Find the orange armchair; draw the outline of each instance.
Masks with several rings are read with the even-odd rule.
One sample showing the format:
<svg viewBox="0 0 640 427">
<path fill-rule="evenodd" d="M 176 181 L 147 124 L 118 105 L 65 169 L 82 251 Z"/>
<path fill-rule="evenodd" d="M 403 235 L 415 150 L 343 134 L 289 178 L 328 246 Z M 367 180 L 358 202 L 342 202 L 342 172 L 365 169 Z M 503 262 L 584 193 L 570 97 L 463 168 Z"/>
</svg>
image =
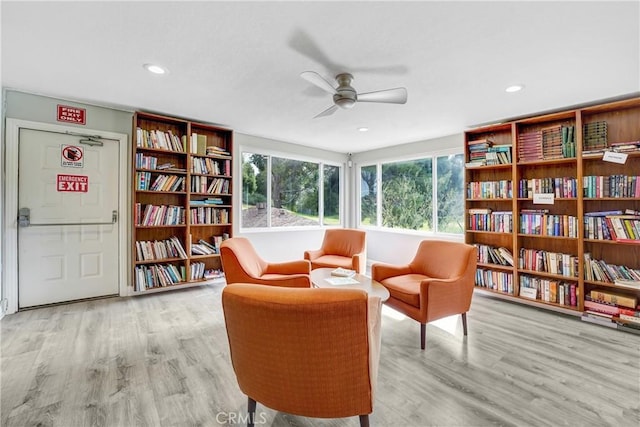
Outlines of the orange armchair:
<svg viewBox="0 0 640 427">
<path fill-rule="evenodd" d="M 270 263 L 262 259 L 257 253 L 248 239 L 240 237 L 235 237 L 223 241 L 220 248 L 221 259 L 227 284 L 236 283 L 252 283 L 266 285 L 293 287 L 311 287 L 310 272 L 311 268 L 308 260 L 300 260 L 277 263 Z"/>
<path fill-rule="evenodd" d="M 426 240 L 421 242 L 413 260 L 407 265 L 393 265 L 378 263 L 372 264 L 372 278 L 380 283 L 389 290 L 390 298 L 384 303 L 400 312 L 421 323 L 421 348 L 425 349 L 426 323 L 455 314 L 461 314 L 464 334 L 467 335 L 467 323 L 466 314 L 470 307 L 474 287 L 477 258 L 475 247 L 463 243 L 431 240 Z"/>
<path fill-rule="evenodd" d="M 369 297 L 363 290 L 349 289 L 314 288 L 306 289 L 262 286 L 251 284 L 232 284 L 223 289 L 222 302 L 233 368 L 241 391 L 248 396 L 248 425 L 252 427 L 257 402 L 275 410 L 306 417 L 325 418 L 337 418 L 359 416 L 361 426 L 369 426 L 368 414 L 372 413 L 379 360 L 381 303 L 378 297 Z"/>
<path fill-rule="evenodd" d="M 304 259 L 311 261 L 311 269 L 322 268 L 335 268 L 340 267 L 354 270 L 358 273 L 364 273 L 366 268 L 366 234 L 364 230 L 350 229 L 327 229 L 320 249 L 305 251 Z"/>
</svg>

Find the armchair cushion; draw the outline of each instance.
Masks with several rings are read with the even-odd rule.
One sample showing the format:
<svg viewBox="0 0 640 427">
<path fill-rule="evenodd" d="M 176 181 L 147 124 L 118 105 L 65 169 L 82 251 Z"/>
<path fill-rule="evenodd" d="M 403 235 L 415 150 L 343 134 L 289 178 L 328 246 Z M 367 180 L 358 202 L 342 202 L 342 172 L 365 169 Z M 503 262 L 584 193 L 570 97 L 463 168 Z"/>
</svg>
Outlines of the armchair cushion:
<svg viewBox="0 0 640 427">
<path fill-rule="evenodd" d="M 429 277 L 419 274 L 405 274 L 397 276 L 390 277 L 379 282 L 388 289 L 390 296 L 415 307 L 420 308 L 420 285 L 421 281 Z"/>
</svg>

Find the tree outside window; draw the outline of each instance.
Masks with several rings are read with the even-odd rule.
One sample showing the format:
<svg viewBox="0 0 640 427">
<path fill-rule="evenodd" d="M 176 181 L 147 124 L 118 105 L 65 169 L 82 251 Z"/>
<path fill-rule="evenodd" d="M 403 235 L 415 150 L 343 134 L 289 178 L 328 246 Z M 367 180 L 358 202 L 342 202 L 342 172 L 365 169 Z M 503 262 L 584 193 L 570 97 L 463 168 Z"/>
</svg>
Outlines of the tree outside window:
<svg viewBox="0 0 640 427">
<path fill-rule="evenodd" d="M 441 233 L 463 234 L 464 230 L 464 158 L 461 154 L 430 157 L 413 160 L 382 163 L 378 165 L 369 165 L 361 167 L 360 225 L 377 226 L 378 205 L 378 196 L 376 190 L 376 180 L 378 168 L 381 172 L 380 212 L 382 220 L 380 226 L 389 228 Z"/>
<path fill-rule="evenodd" d="M 424 159 L 384 164 L 382 166 L 382 223 L 384 227 L 427 231 L 431 231 L 433 227 L 432 208 L 433 185 L 432 180 L 432 159 Z"/>
<path fill-rule="evenodd" d="M 341 167 L 253 153 L 242 153 L 242 228 L 251 228 L 305 226 L 316 226 L 320 224 L 320 206 L 324 206 L 322 224 L 341 224 L 340 211 L 340 183 Z M 320 182 L 321 170 L 323 178 L 322 205 L 320 198 Z"/>
<path fill-rule="evenodd" d="M 377 168 L 375 164 L 371 166 L 365 166 L 361 168 L 360 199 L 360 223 L 363 225 L 377 225 Z"/>
</svg>

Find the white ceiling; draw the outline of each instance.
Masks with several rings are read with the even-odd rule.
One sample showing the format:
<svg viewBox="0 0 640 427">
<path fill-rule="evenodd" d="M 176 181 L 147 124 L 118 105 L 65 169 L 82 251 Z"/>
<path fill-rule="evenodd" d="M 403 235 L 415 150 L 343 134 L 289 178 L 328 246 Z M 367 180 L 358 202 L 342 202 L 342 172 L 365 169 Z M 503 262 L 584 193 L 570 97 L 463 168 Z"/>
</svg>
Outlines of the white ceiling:
<svg viewBox="0 0 640 427">
<path fill-rule="evenodd" d="M 16 2 L 2 1 L 2 87 L 94 103 L 150 111 L 221 124 L 238 132 L 342 152 L 357 152 L 457 133 L 473 125 L 629 94 L 640 91 L 640 5 L 638 1 L 617 2 L 368 2 Z M 406 105 L 362 103 L 328 117 L 312 118 L 332 104 L 331 96 L 298 77 L 305 70 L 313 70 L 330 79 L 339 72 L 352 72 L 358 93 L 404 86 L 409 91 Z M 165 76 L 153 76 L 141 67 L 145 63 L 159 63 L 171 71 Z M 503 89 L 514 83 L 526 84 L 525 91 L 508 95 Z M 371 128 L 367 133 L 356 131 L 363 126 Z"/>
</svg>

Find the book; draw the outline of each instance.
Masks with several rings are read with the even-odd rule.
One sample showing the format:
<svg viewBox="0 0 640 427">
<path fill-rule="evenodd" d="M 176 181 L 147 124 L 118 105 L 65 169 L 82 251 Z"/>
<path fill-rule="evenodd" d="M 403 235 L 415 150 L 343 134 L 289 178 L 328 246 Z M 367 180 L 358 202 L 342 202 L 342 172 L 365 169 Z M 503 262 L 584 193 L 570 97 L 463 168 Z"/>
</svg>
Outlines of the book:
<svg viewBox="0 0 640 427">
<path fill-rule="evenodd" d="M 347 269 L 345 269 L 340 267 L 331 271 L 331 275 L 333 276 L 342 277 L 351 277 L 355 275 L 356 274 L 355 270 Z"/>
<path fill-rule="evenodd" d="M 637 297 L 608 291 L 600 289 L 595 289 L 590 292 L 591 299 L 601 301 L 626 307 L 635 309 L 637 305 Z"/>
<path fill-rule="evenodd" d="M 325 280 L 332 285 L 344 285 L 355 284 L 359 284 L 359 282 L 351 277 L 332 277 L 330 278 L 326 278 Z"/>
<path fill-rule="evenodd" d="M 615 279 L 614 282 L 615 285 L 630 288 L 636 289 L 640 289 L 640 280 L 635 280 L 619 279 Z"/>
</svg>

